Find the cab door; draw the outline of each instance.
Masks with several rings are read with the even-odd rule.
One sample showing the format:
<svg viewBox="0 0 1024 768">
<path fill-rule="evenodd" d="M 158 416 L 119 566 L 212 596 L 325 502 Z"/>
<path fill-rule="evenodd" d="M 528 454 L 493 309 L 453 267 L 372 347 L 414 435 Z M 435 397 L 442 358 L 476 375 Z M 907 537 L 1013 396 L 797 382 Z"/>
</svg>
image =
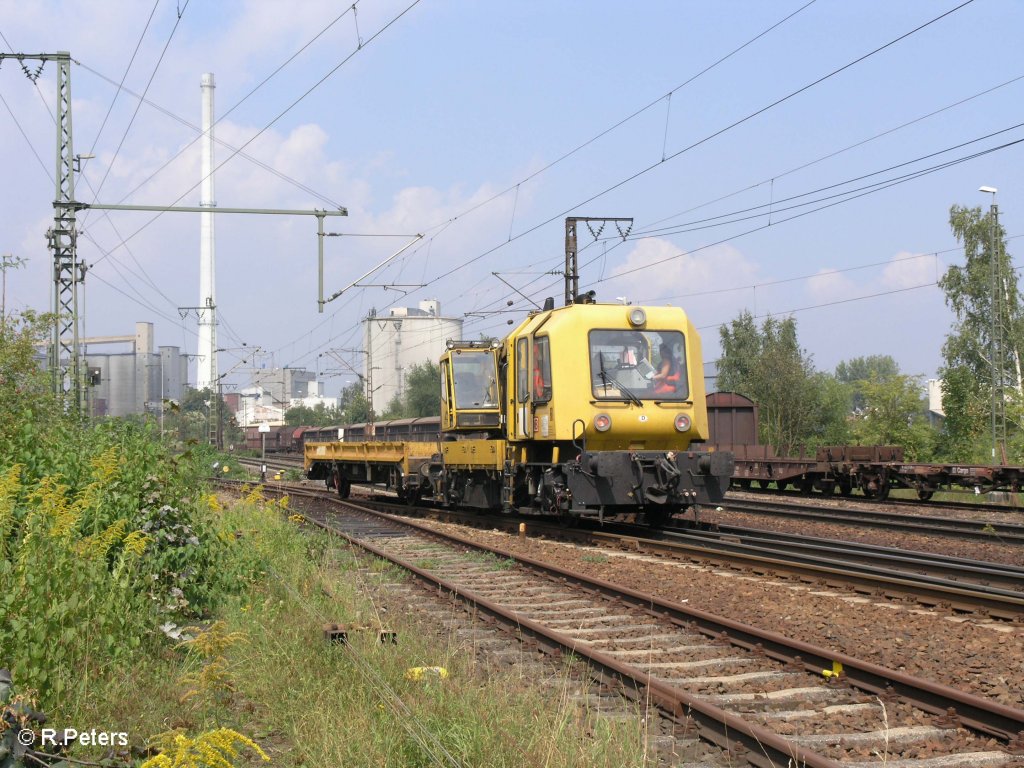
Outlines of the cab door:
<svg viewBox="0 0 1024 768">
<path fill-rule="evenodd" d="M 440 379 L 441 391 L 440 395 L 441 405 L 441 428 L 443 432 L 452 429 L 455 425 L 455 403 L 450 361 L 446 356 L 441 361 L 440 366 L 441 374 Z"/>
<path fill-rule="evenodd" d="M 529 356 L 529 339 L 524 336 L 516 340 L 515 355 L 515 366 L 516 376 L 513 396 L 514 402 L 514 436 L 519 439 L 529 439 L 532 435 L 533 421 L 532 417 L 530 361 Z"/>
<path fill-rule="evenodd" d="M 553 437 L 553 424 L 551 424 L 552 374 L 550 336 L 535 333 L 532 339 L 531 352 L 531 387 L 530 398 L 532 402 L 532 435 L 535 439 Z"/>
</svg>

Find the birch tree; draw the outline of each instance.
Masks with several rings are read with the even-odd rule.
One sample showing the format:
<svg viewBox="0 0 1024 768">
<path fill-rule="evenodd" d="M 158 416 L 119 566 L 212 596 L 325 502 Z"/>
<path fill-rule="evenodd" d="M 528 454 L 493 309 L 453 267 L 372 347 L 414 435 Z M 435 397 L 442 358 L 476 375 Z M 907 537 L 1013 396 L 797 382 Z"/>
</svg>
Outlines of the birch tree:
<svg viewBox="0 0 1024 768">
<path fill-rule="evenodd" d="M 943 450 L 951 458 L 962 461 L 977 460 L 987 457 L 986 440 L 990 418 L 979 418 L 983 413 L 990 416 L 994 389 L 997 400 L 1018 401 L 1021 388 L 1021 351 L 1024 340 L 1024 316 L 1017 280 L 1005 242 L 1005 229 L 993 220 L 992 211 L 953 205 L 950 210 L 950 226 L 956 238 L 964 247 L 965 263 L 949 267 L 938 283 L 953 314 L 954 321 L 943 346 L 943 406 L 947 416 L 944 426 Z M 1011 407 L 1006 410 L 1010 432 L 1020 431 L 1020 409 Z"/>
</svg>

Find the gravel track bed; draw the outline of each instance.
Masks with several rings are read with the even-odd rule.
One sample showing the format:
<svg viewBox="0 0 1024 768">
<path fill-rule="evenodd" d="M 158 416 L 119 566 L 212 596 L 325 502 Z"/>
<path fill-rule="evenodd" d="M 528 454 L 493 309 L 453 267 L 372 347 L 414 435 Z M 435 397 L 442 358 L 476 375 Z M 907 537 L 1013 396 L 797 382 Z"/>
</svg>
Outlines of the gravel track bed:
<svg viewBox="0 0 1024 768">
<path fill-rule="evenodd" d="M 1024 708 L 1024 624 L 999 622 L 924 609 L 915 604 L 858 596 L 851 592 L 814 587 L 791 580 L 752 575 L 705 564 L 693 564 L 662 557 L 513 536 L 497 531 L 482 531 L 446 523 L 421 521 L 435 528 L 517 554 L 521 554 L 746 623 L 965 690 L 1017 708 Z"/>
</svg>

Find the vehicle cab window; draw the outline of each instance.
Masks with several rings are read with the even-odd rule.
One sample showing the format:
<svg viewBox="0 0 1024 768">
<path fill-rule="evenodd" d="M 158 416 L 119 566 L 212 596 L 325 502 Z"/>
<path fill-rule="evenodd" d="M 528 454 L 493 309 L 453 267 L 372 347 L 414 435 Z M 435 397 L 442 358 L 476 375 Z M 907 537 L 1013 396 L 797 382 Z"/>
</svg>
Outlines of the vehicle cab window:
<svg viewBox="0 0 1024 768">
<path fill-rule="evenodd" d="M 529 358 L 528 353 L 529 343 L 527 338 L 521 338 L 517 340 L 516 351 L 516 356 L 517 380 L 516 387 L 519 402 L 524 403 L 528 401 L 530 392 Z"/>
<path fill-rule="evenodd" d="M 589 333 L 589 349 L 592 389 L 595 399 L 686 400 L 689 395 L 685 356 L 685 339 L 680 331 L 650 331 L 594 330 Z"/>
<path fill-rule="evenodd" d="M 493 355 L 486 353 L 469 353 L 452 355 L 451 359 L 453 372 L 455 404 L 458 409 L 492 408 L 497 406 L 497 389 Z"/>
<path fill-rule="evenodd" d="M 549 401 L 552 395 L 551 376 L 551 365 L 549 336 L 539 336 L 534 338 L 533 353 L 533 367 L 532 394 L 533 400 L 541 402 Z"/>
</svg>

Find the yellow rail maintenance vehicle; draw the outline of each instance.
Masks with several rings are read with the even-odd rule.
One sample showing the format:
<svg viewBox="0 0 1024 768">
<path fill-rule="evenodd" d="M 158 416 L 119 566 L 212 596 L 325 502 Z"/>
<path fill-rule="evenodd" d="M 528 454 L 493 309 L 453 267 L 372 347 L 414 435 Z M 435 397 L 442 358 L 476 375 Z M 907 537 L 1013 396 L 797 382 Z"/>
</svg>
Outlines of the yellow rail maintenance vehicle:
<svg viewBox="0 0 1024 768">
<path fill-rule="evenodd" d="M 323 480 L 346 496 L 351 482 L 383 482 L 412 504 L 421 499 L 444 505 L 494 510 L 543 512 L 568 519 L 580 517 L 641 519 L 654 526 L 664 523 L 674 512 L 721 501 L 733 470 L 732 454 L 702 450 L 708 431 L 700 337 L 683 310 L 676 307 L 647 307 L 594 303 L 592 294 L 587 294 L 558 309 L 551 298 L 501 341 L 449 341 L 441 360 L 441 438 L 436 442 L 374 443 L 311 443 L 305 447 L 307 477 Z"/>
</svg>

